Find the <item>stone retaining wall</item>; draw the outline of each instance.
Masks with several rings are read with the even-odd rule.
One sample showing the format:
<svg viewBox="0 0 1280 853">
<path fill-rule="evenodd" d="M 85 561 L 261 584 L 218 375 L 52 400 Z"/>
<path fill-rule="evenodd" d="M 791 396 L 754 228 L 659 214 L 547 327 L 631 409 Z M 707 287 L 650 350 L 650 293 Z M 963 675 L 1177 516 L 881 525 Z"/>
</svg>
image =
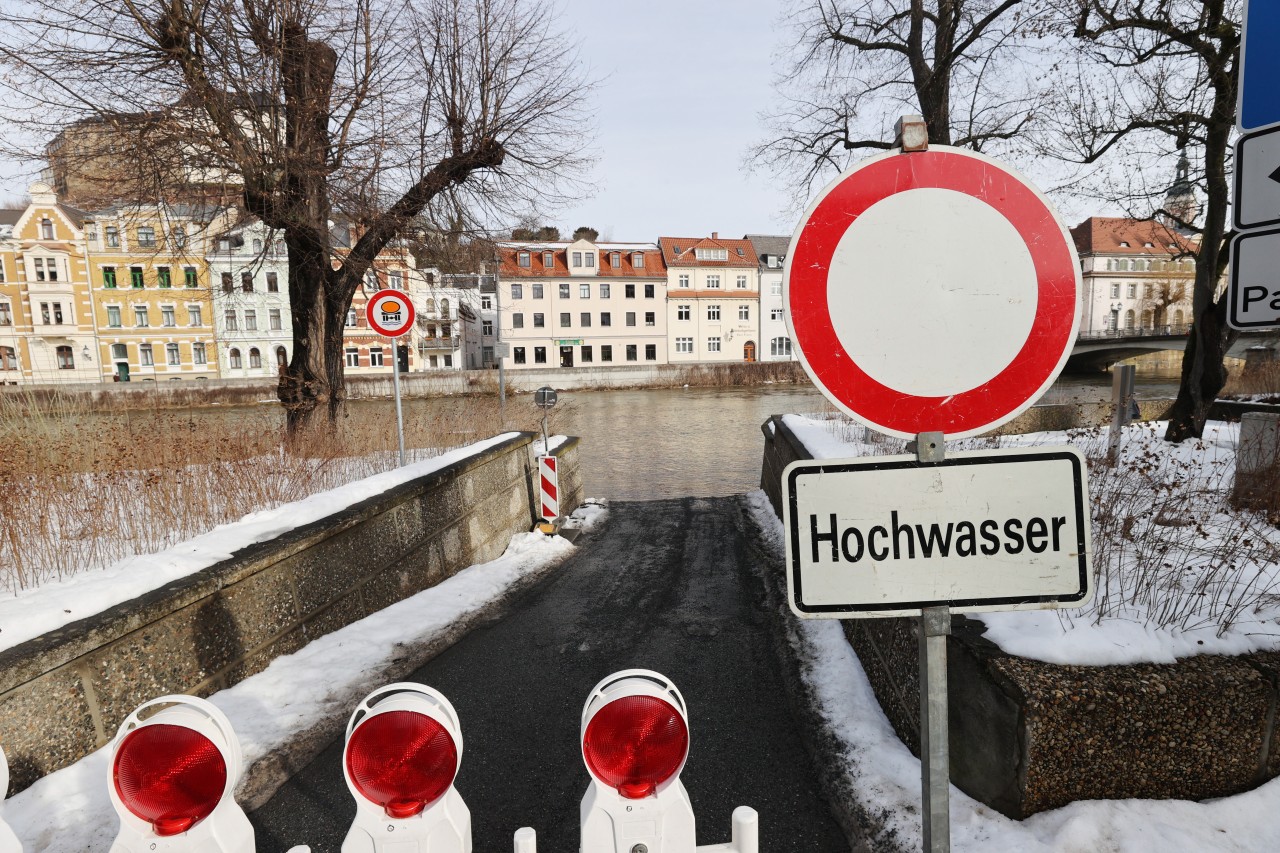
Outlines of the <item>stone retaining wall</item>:
<svg viewBox="0 0 1280 853">
<path fill-rule="evenodd" d="M 1009 655 L 981 635 L 986 629 L 980 619 L 956 615 L 948 642 L 950 713 L 951 779 L 961 790 L 1012 818 L 1021 818 L 1077 800 L 1130 797 L 1204 799 L 1242 792 L 1280 774 L 1280 735 L 1275 724 L 1280 695 L 1280 653 L 1260 653 L 1231 657 L 1205 655 L 1172 663 L 1092 667 L 1050 664 Z M 919 696 L 917 619 L 911 618 L 845 620 L 844 631 L 866 671 L 879 702 L 901 739 L 918 755 Z M 793 461 L 813 457 L 777 415 L 764 425 L 765 443 L 761 485 L 781 518 L 782 470 Z"/>
<path fill-rule="evenodd" d="M 535 520 L 537 468 L 531 453 L 533 433 L 521 433 L 481 452 L 274 539 L 244 548 L 228 559 L 135 599 L 0 653 L 0 737 L 12 770 L 11 792 L 21 790 L 41 776 L 72 763 L 108 742 L 125 716 L 144 700 L 171 693 L 212 694 L 264 669 L 277 656 L 294 652 L 311 640 L 349 624 L 450 577 L 464 567 L 501 556 L 513 534 L 530 530 Z M 559 450 L 562 513 L 570 514 L 584 499 L 578 464 L 578 439 L 570 438 Z"/>
</svg>

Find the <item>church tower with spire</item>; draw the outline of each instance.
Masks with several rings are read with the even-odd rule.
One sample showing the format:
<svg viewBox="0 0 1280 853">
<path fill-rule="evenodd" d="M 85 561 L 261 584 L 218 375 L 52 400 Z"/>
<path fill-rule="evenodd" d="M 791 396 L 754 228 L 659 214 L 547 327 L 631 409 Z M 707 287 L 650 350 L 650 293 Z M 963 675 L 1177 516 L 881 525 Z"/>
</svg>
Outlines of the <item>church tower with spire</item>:
<svg viewBox="0 0 1280 853">
<path fill-rule="evenodd" d="M 1174 228 L 1181 228 L 1179 222 L 1190 224 L 1197 218 L 1200 210 L 1193 185 L 1189 178 L 1190 163 L 1184 151 L 1179 157 L 1175 181 L 1170 186 L 1165 196 L 1162 207 L 1169 215 L 1160 217 L 1166 224 Z"/>
</svg>

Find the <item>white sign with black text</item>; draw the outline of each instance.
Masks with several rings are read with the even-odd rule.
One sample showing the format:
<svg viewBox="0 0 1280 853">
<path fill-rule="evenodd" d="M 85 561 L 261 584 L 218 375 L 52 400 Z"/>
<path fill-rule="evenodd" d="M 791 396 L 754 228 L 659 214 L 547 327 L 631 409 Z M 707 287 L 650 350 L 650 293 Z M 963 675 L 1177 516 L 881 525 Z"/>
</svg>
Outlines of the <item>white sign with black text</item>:
<svg viewBox="0 0 1280 853">
<path fill-rule="evenodd" d="M 955 612 L 1082 607 L 1091 597 L 1090 530 L 1085 459 L 1070 446 L 949 453 L 941 462 L 920 462 L 915 455 L 794 462 L 783 473 L 783 495 L 789 598 L 794 613 L 805 618 L 844 618 L 918 615 L 922 607 L 948 606 Z"/>
</svg>

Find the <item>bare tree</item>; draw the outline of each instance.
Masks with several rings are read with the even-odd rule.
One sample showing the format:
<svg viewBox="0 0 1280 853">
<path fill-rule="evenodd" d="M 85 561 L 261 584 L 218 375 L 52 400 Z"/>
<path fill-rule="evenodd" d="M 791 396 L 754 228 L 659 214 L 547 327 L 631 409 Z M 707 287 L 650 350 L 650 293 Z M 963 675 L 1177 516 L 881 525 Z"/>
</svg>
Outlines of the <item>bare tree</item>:
<svg viewBox="0 0 1280 853">
<path fill-rule="evenodd" d="M 843 169 L 852 154 L 892 148 L 892 126 L 900 114 L 920 112 L 928 124 L 930 142 L 983 149 L 1024 133 L 1036 117 L 1036 73 L 1027 51 L 1043 21 L 1039 5 L 1018 0 L 801 0 L 791 14 L 796 33 L 791 62 L 780 75 L 776 88 L 784 106 L 768 117 L 771 138 L 752 151 L 753 163 L 796 176 L 797 192 L 805 197 L 825 171 Z"/>
<path fill-rule="evenodd" d="M 1227 325 L 1227 300 L 1218 287 L 1226 265 L 1227 215 L 1230 198 L 1228 179 L 1237 88 L 1240 0 L 1069 0 L 1065 25 L 1087 52 L 1075 81 L 1061 88 L 1063 96 L 1056 112 L 1062 119 L 1048 148 L 1076 163 L 1101 167 L 1084 181 L 1098 197 L 1128 207 L 1136 218 L 1159 217 L 1199 237 L 1192 301 L 1192 328 L 1183 359 L 1180 392 L 1171 410 L 1166 439 L 1175 442 L 1202 435 L 1209 409 L 1227 379 L 1224 356 L 1238 334 Z M 1172 159 L 1185 152 L 1194 168 L 1183 177 L 1205 201 L 1203 209 L 1160 202 L 1171 175 Z"/>
<path fill-rule="evenodd" d="M 498 213 L 553 205 L 582 159 L 583 98 L 589 86 L 577 73 L 573 45 L 554 29 L 549 7 L 537 0 L 11 0 L 0 46 L 10 104 L 34 137 L 73 126 L 110 130 L 76 135 L 68 153 L 87 163 L 122 154 L 138 184 L 118 189 L 162 197 L 213 185 L 240 199 L 244 209 L 283 234 L 289 260 L 295 348 L 278 388 L 292 432 L 309 424 L 320 409 L 336 418 L 344 399 L 342 348 L 344 317 L 375 256 L 425 221 L 446 222 L 449 229 Z"/>
</svg>

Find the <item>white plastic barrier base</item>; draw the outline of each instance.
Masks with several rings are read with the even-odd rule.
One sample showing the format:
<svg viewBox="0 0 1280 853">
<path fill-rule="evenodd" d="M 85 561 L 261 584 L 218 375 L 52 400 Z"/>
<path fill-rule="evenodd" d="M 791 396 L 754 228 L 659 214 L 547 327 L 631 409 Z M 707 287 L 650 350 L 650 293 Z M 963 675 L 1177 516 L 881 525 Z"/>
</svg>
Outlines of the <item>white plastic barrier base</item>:
<svg viewBox="0 0 1280 853">
<path fill-rule="evenodd" d="M 759 853 L 758 829 L 759 825 L 758 813 L 750 807 L 740 806 L 733 811 L 732 818 L 731 840 L 729 843 L 682 848 L 676 847 L 646 847 L 648 853 L 675 853 L 680 850 L 690 850 L 696 853 Z M 514 853 L 537 853 L 536 834 L 533 828 L 525 827 L 516 831 L 514 838 Z M 635 849 L 634 843 L 629 842 L 629 846 L 620 848 L 611 847 L 603 848 L 587 847 L 585 843 L 580 853 L 599 853 L 616 850 L 620 853 L 628 853 Z"/>
</svg>

